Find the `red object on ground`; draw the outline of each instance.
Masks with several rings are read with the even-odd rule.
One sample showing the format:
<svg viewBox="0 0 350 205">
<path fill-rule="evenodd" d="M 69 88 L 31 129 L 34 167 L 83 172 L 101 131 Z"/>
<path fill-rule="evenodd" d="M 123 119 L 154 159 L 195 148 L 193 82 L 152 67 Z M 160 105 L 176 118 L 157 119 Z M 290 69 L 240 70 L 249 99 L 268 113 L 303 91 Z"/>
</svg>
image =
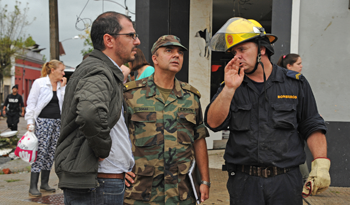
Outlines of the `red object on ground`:
<svg viewBox="0 0 350 205">
<path fill-rule="evenodd" d="M 9 168 L 4 169 L 2 170 L 4 174 L 10 174 L 11 172 Z"/>
</svg>

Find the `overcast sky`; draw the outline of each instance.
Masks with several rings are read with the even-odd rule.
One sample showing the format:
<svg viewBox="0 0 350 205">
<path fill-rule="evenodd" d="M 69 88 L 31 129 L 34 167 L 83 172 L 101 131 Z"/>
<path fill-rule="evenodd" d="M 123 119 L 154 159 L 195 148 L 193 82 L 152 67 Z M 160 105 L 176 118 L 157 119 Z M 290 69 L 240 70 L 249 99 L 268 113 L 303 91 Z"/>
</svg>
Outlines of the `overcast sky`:
<svg viewBox="0 0 350 205">
<path fill-rule="evenodd" d="M 66 65 L 74 67 L 81 63 L 82 57 L 81 50 L 84 48 L 82 39 L 70 39 L 80 34 L 84 34 L 84 31 L 81 31 L 76 28 L 77 17 L 80 15 L 80 19 L 90 19 L 92 21 L 100 14 L 105 11 L 116 11 L 125 14 L 125 9 L 115 3 L 110 2 L 111 0 L 65 0 L 58 0 L 59 34 L 59 40 L 65 42 L 62 42 L 66 55 L 59 58 Z M 49 21 L 49 0 L 18 0 L 22 3 L 20 7 L 22 11 L 28 1 L 29 7 L 28 17 L 31 21 L 35 16 L 36 20 L 32 24 L 25 29 L 27 36 L 30 34 L 35 42 L 41 46 L 38 48 L 47 48 L 40 53 L 44 54 L 49 61 L 50 59 L 50 44 Z M 2 7 L 3 6 L 8 3 L 8 10 L 13 11 L 16 0 L 1 0 Z M 131 12 L 135 13 L 135 0 L 127 0 L 126 3 Z M 77 27 L 81 29 L 85 26 L 81 21 L 77 26 Z M 124 5 L 124 0 L 112 0 L 118 3 Z M 133 21 L 135 20 L 135 15 L 129 13 Z"/>
</svg>

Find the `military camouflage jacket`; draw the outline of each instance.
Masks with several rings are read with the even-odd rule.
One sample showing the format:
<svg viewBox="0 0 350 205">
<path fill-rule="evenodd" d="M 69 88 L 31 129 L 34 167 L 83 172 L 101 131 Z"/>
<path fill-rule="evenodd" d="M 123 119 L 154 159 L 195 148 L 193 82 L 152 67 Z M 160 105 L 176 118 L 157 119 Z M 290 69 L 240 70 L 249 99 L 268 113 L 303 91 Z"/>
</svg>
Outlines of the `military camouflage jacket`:
<svg viewBox="0 0 350 205">
<path fill-rule="evenodd" d="M 128 105 L 127 109 L 130 117 L 128 126 L 132 143 L 132 149 L 136 164 L 133 170 L 136 176 L 134 185 L 126 190 L 124 204 L 194 204 L 193 193 L 187 175 L 191 161 L 194 157 L 193 145 L 194 141 L 208 136 L 208 132 L 203 123 L 203 117 L 199 100 L 200 94 L 195 88 L 186 83 L 181 82 L 175 79 L 174 87 L 169 96 L 166 102 L 154 82 L 152 74 L 151 77 L 127 83 L 124 90 L 124 97 Z"/>
</svg>

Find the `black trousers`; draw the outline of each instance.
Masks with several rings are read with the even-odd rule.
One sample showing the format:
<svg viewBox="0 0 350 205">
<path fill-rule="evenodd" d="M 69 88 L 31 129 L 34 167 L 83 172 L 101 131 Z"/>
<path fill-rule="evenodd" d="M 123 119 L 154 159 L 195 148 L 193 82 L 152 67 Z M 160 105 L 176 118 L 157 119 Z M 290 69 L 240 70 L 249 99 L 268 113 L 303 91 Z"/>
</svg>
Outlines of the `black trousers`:
<svg viewBox="0 0 350 205">
<path fill-rule="evenodd" d="M 19 122 L 19 118 L 20 116 L 19 112 L 15 112 L 9 111 L 7 113 L 6 111 L 7 120 L 8 128 L 9 128 L 13 131 L 17 130 L 17 126 Z"/>
<path fill-rule="evenodd" d="M 230 197 L 230 205 L 298 205 L 302 205 L 302 177 L 299 168 L 295 168 L 286 173 L 278 175 L 273 177 L 265 178 L 260 177 L 256 176 L 251 176 L 245 173 L 239 172 L 234 172 L 234 175 L 230 174 L 233 172 L 228 172 L 229 178 L 227 183 L 227 187 Z"/>
</svg>

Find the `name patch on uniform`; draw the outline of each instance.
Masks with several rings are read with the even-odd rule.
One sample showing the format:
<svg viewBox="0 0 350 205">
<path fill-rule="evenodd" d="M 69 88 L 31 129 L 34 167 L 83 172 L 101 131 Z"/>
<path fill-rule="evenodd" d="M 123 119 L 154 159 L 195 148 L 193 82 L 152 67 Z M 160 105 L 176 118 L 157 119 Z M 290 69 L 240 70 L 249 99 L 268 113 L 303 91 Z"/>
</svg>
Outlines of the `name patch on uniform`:
<svg viewBox="0 0 350 205">
<path fill-rule="evenodd" d="M 135 107 L 134 110 L 135 113 L 140 112 L 155 112 L 155 107 L 153 106 L 146 106 L 142 107 Z"/>
<path fill-rule="evenodd" d="M 297 96 L 293 95 L 278 95 L 279 100 L 280 99 L 282 98 L 291 99 L 297 99 Z"/>
<path fill-rule="evenodd" d="M 195 110 L 191 108 L 178 108 L 179 113 L 180 112 L 183 112 L 195 114 Z"/>
</svg>

